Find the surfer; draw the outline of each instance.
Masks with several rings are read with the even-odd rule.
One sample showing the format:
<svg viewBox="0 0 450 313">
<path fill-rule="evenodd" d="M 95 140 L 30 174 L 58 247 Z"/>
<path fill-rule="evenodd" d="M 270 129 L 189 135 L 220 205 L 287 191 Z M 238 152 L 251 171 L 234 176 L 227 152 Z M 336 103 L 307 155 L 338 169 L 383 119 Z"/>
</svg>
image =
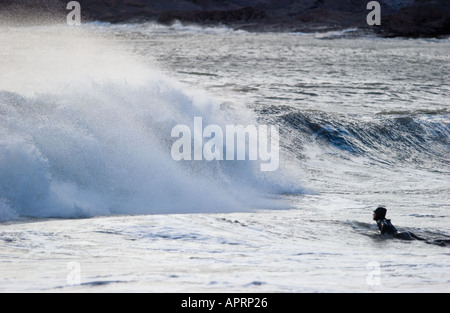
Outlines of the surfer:
<svg viewBox="0 0 450 313">
<path fill-rule="evenodd" d="M 416 240 L 425 241 L 425 239 L 421 238 L 410 232 L 405 232 L 399 233 L 393 224 L 392 226 L 391 220 L 386 219 L 387 208 L 382 207 L 378 207 L 373 213 L 373 220 L 375 220 L 380 231 L 382 236 L 391 236 L 394 238 L 404 240 Z"/>
<path fill-rule="evenodd" d="M 446 246 L 446 244 L 450 244 L 450 240 L 445 239 L 443 240 L 439 240 L 429 241 L 418 236 L 411 232 L 399 232 L 391 222 L 391 220 L 386 219 L 387 208 L 382 207 L 378 207 L 373 213 L 373 220 L 377 222 L 378 227 L 382 236 L 387 237 L 392 237 L 396 239 L 412 241 L 415 240 L 423 241 L 429 244 L 433 244 L 442 246 Z"/>
</svg>

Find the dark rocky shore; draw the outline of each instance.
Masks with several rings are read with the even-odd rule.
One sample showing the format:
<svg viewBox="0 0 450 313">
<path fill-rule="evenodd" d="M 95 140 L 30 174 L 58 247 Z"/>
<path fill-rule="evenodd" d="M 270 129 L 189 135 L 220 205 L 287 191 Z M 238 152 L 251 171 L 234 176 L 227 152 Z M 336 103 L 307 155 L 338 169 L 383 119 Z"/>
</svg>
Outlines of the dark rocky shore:
<svg viewBox="0 0 450 313">
<path fill-rule="evenodd" d="M 185 0 L 77 0 L 81 4 L 83 20 L 88 21 L 94 20 L 115 23 L 155 21 L 166 24 L 170 24 L 177 20 L 183 23 L 194 23 L 204 25 L 226 25 L 234 28 L 252 31 L 309 31 L 341 29 L 355 27 L 363 31 L 375 32 L 382 36 L 389 37 L 440 37 L 450 35 L 450 0 L 379 0 L 381 7 L 381 26 L 369 26 L 366 21 L 367 14 L 371 11 L 365 9 L 369 0 Z M 58 14 L 64 17 L 65 7 L 69 1 L 63 0 L 24 0 L 20 1 L 4 0 L 0 2 L 0 12 L 32 12 L 35 17 L 37 10 L 41 15 Z"/>
</svg>

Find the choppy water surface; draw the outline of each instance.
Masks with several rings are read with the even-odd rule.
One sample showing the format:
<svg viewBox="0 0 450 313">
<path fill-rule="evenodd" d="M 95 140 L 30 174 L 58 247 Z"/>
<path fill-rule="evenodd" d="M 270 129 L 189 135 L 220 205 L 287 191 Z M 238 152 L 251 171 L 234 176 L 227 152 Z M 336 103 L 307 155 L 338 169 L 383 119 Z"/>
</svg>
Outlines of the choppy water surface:
<svg viewBox="0 0 450 313">
<path fill-rule="evenodd" d="M 236 32 L 229 29 L 174 26 L 90 24 L 73 30 L 63 26 L 1 28 L 0 72 L 0 221 L 0 291 L 23 291 L 267 291 L 450 291 L 450 254 L 447 247 L 379 238 L 370 214 L 379 204 L 388 206 L 388 216 L 397 227 L 430 239 L 449 238 L 450 129 L 449 106 L 450 42 L 446 40 L 414 40 L 347 37 L 353 30 L 320 34 L 284 34 Z M 282 155 L 280 171 L 263 176 L 252 162 L 178 163 L 170 159 L 171 130 L 174 125 L 192 123 L 194 116 L 200 116 L 210 123 L 261 123 L 279 126 Z"/>
</svg>

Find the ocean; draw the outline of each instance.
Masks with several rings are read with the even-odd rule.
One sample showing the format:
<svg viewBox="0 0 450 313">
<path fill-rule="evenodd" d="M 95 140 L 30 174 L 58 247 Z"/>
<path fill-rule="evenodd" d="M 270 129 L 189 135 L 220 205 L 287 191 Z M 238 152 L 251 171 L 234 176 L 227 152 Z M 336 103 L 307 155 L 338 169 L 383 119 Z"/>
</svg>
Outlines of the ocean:
<svg viewBox="0 0 450 313">
<path fill-rule="evenodd" d="M 424 39 L 384 38 L 359 34 L 358 29 L 311 33 L 265 33 L 238 31 L 229 28 L 174 25 L 89 23 L 81 25 L 0 26 L 0 261 L 0 292 L 247 292 L 450 292 L 450 247 L 381 237 L 371 214 L 379 205 L 388 208 L 388 217 L 400 231 L 409 231 L 429 240 L 450 239 L 450 41 L 446 39 Z M 185 125 L 195 141 L 196 117 L 220 130 L 228 125 L 276 126 L 279 139 L 276 170 L 261 172 L 262 159 L 251 159 L 251 144 L 244 159 L 173 159 L 174 126 Z M 229 151 L 226 140 L 216 142 L 215 153 Z"/>
</svg>

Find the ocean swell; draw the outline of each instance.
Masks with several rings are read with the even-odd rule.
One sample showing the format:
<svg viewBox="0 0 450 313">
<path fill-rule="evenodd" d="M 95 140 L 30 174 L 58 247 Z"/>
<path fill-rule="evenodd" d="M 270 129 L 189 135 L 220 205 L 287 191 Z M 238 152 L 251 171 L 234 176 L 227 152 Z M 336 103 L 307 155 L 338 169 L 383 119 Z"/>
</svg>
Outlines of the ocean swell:
<svg viewBox="0 0 450 313">
<path fill-rule="evenodd" d="M 299 112 L 294 110 L 279 116 L 280 123 L 284 124 L 288 134 L 293 131 L 296 135 L 291 135 L 297 143 L 293 145 L 300 148 L 295 152 L 300 155 L 304 147 L 315 143 L 323 150 L 332 149 L 346 156 L 364 157 L 382 164 L 387 164 L 391 166 L 403 166 L 408 163 L 412 166 L 446 172 L 450 164 L 448 157 L 448 150 L 450 146 L 450 124 L 447 116 L 440 111 L 435 114 L 424 114 L 420 112 L 405 112 L 393 114 L 382 114 L 370 118 L 358 116 L 334 114 L 316 111 L 312 112 Z"/>
</svg>

